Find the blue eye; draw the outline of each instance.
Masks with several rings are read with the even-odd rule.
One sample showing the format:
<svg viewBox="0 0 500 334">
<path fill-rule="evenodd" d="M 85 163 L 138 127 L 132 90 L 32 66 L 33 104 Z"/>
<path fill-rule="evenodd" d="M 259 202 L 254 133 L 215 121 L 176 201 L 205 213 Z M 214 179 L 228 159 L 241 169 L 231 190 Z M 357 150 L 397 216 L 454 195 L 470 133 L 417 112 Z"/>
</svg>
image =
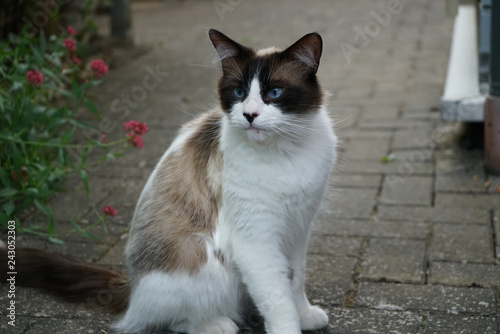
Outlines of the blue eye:
<svg viewBox="0 0 500 334">
<path fill-rule="evenodd" d="M 243 98 L 245 95 L 245 91 L 240 87 L 235 87 L 233 91 L 233 94 L 238 98 Z"/>
<path fill-rule="evenodd" d="M 281 88 L 274 88 L 270 90 L 269 89 L 267 96 L 268 94 L 268 97 L 273 99 L 277 98 L 282 95 L 283 91 L 283 89 Z"/>
</svg>

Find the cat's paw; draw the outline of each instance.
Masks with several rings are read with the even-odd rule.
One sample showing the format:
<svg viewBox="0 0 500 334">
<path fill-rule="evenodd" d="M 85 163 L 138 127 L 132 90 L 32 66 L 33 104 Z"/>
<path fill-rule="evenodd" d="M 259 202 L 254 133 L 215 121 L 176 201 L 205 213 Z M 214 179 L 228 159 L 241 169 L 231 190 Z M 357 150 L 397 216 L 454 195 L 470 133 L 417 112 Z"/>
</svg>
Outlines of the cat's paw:
<svg viewBox="0 0 500 334">
<path fill-rule="evenodd" d="M 228 317 L 218 317 L 207 322 L 198 327 L 193 331 L 189 331 L 189 333 L 195 334 L 237 334 L 239 329 L 237 325 Z"/>
<path fill-rule="evenodd" d="M 320 308 L 321 307 L 315 306 L 310 306 L 308 309 L 300 313 L 300 321 L 302 330 L 314 330 L 323 328 L 328 325 L 328 317 L 325 311 Z"/>
</svg>

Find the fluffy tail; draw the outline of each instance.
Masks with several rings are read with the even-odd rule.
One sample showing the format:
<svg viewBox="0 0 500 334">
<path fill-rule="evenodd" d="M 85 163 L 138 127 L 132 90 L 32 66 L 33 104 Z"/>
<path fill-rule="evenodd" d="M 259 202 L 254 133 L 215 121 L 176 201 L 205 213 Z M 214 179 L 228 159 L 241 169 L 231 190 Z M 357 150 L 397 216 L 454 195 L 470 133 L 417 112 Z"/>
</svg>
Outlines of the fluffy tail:
<svg viewBox="0 0 500 334">
<path fill-rule="evenodd" d="M 88 308 L 99 309 L 114 313 L 123 313 L 127 308 L 130 292 L 130 286 L 127 275 L 123 272 L 87 262 L 77 258 L 30 248 L 16 248 L 15 253 L 15 282 L 16 286 L 32 287 L 41 289 L 66 301 L 80 304 Z M 6 273 L 14 271 L 8 267 L 13 263 L 9 264 L 8 251 L 0 245 L 0 275 L 3 283 L 11 276 Z"/>
</svg>

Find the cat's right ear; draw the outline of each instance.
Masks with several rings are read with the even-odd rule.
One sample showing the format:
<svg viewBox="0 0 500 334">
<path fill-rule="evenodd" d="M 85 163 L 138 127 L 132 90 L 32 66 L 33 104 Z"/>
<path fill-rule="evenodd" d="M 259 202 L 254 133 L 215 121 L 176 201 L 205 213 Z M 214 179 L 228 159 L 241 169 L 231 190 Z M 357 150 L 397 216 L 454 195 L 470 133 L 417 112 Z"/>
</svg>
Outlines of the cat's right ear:
<svg viewBox="0 0 500 334">
<path fill-rule="evenodd" d="M 238 58 L 246 56 L 252 54 L 252 50 L 234 41 L 225 35 L 218 31 L 214 29 L 210 29 L 208 33 L 210 39 L 216 50 L 219 60 L 224 64 L 225 61 L 232 58 Z"/>
</svg>

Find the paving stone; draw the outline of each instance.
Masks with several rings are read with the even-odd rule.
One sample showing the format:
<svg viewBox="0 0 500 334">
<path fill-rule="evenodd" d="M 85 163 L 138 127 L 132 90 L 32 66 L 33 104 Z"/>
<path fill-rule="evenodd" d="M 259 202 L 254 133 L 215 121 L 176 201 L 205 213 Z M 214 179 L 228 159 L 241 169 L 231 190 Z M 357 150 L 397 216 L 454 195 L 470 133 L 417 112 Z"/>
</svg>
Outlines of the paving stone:
<svg viewBox="0 0 500 334">
<path fill-rule="evenodd" d="M 433 231 L 433 235 L 429 252 L 429 257 L 433 260 L 463 261 L 478 262 L 493 262 L 493 251 L 490 226 L 469 225 L 435 224 Z"/>
<path fill-rule="evenodd" d="M 106 319 L 105 315 L 100 315 L 91 311 L 81 308 L 79 308 L 73 304 L 66 303 L 50 295 L 33 288 L 17 287 L 16 292 L 16 316 L 28 316 L 38 318 L 54 317 L 61 318 L 102 319 Z M 8 299 L 7 296 L 8 287 L 5 285 L 1 285 L 0 304 L 6 305 Z M 2 307 L 0 314 L 7 315 L 7 310 Z"/>
<path fill-rule="evenodd" d="M 458 149 L 451 149 L 447 150 L 436 151 L 436 174 L 454 174 L 458 173 L 459 175 L 466 174 L 471 176 L 477 175 L 479 179 L 484 179 L 483 152 L 476 150 L 470 151 Z"/>
<path fill-rule="evenodd" d="M 107 248 L 107 246 L 102 244 L 89 243 L 85 243 L 73 241 L 67 241 L 64 245 L 58 244 L 48 243 L 46 249 L 47 251 L 52 252 L 69 255 L 90 261 L 95 261 Z"/>
<path fill-rule="evenodd" d="M 397 130 L 394 135 L 392 143 L 392 149 L 412 149 L 421 150 L 427 147 L 427 143 L 431 140 L 431 132 L 428 130 L 409 131 L 407 130 Z"/>
<path fill-rule="evenodd" d="M 476 177 L 469 175 L 456 175 L 436 174 L 436 181 L 435 190 L 438 192 L 477 192 L 481 193 L 486 191 L 485 183 L 484 179 L 481 179 L 475 175 Z"/>
<path fill-rule="evenodd" d="M 465 194 L 443 193 L 437 193 L 435 199 L 435 207 L 455 207 L 470 208 L 493 209 L 500 208 L 500 194 Z"/>
<path fill-rule="evenodd" d="M 426 244 L 426 240 L 377 239 L 371 239 L 366 250 L 364 258 L 361 266 L 360 279 L 377 280 L 382 280 L 394 282 L 413 283 L 424 283 L 425 279 L 424 266 Z"/>
<path fill-rule="evenodd" d="M 384 107 L 378 106 L 380 107 L 376 107 L 368 108 L 364 111 L 362 116 L 361 117 L 362 120 L 366 120 L 375 119 L 375 120 L 382 119 L 394 119 L 398 118 L 399 110 L 398 106 L 388 106 Z"/>
<path fill-rule="evenodd" d="M 88 334 L 99 333 L 104 330 L 108 327 L 108 321 L 95 319 L 91 320 L 69 319 L 38 319 L 34 325 L 30 327 L 26 334 L 51 334 L 55 333 L 59 334 L 90 333 Z"/>
<path fill-rule="evenodd" d="M 426 323 L 425 334 L 442 334 L 446 333 L 461 334 L 494 334 L 498 333 L 497 330 L 498 318 L 474 316 L 454 315 L 432 314 L 427 317 Z"/>
<path fill-rule="evenodd" d="M 375 237 L 398 238 L 427 239 L 428 235 L 428 225 L 424 223 L 418 223 L 406 222 L 408 223 L 385 221 L 355 220 L 343 220 L 328 216 L 319 218 L 314 226 L 313 233 L 318 234 L 323 234 L 356 237 Z"/>
<path fill-rule="evenodd" d="M 381 131 L 386 130 L 394 130 L 399 129 L 403 130 L 420 129 L 429 130 L 427 129 L 432 129 L 433 122 L 418 120 L 404 120 L 399 119 L 395 120 L 364 120 L 359 123 L 359 128 L 363 130 L 377 130 Z"/>
<path fill-rule="evenodd" d="M 390 178 L 385 178 L 384 180 L 380 202 L 384 204 L 394 204 L 417 205 L 431 205 L 432 195 L 432 185 L 433 181 L 431 177 L 409 176 L 401 180 L 401 182 L 395 182 Z"/>
<path fill-rule="evenodd" d="M 434 157 L 434 149 L 423 148 L 422 149 L 398 150 L 391 149 L 390 154 L 394 159 L 395 161 L 408 162 L 412 165 L 418 165 L 422 163 L 428 163 L 433 161 Z"/>
<path fill-rule="evenodd" d="M 107 252 L 99 261 L 99 263 L 105 265 L 122 266 L 126 266 L 125 253 L 125 248 L 127 240 L 127 235 L 123 235 L 120 241 L 111 248 Z"/>
<path fill-rule="evenodd" d="M 500 177 L 497 177 L 489 175 L 487 178 L 487 191 L 490 193 L 495 194 L 499 194 L 500 192 Z"/>
<path fill-rule="evenodd" d="M 344 189 L 335 191 L 332 194 L 332 208 L 330 212 L 332 216 L 345 218 L 370 218 L 374 204 L 377 191 L 376 189 Z"/>
<path fill-rule="evenodd" d="M 314 234 L 311 239 L 309 245 L 308 252 L 314 254 L 346 255 L 357 255 L 360 249 L 362 238 L 338 237 L 323 235 Z"/>
<path fill-rule="evenodd" d="M 350 129 L 346 130 L 348 131 L 341 131 L 339 137 L 344 140 L 350 139 L 351 140 L 359 140 L 359 141 L 363 140 L 367 141 L 376 140 L 389 140 L 392 136 L 391 132 L 387 131 L 366 130 Z"/>
<path fill-rule="evenodd" d="M 329 330 L 331 334 L 352 334 L 356 333 L 363 334 L 396 333 L 415 334 L 421 334 L 421 315 L 411 312 L 397 312 L 385 310 L 360 309 L 346 308 L 330 308 L 328 313 L 330 320 Z"/>
<path fill-rule="evenodd" d="M 23 334 L 36 323 L 36 319 L 29 317 L 23 317 L 16 315 L 14 325 L 16 326 L 8 325 L 11 320 L 4 315 L 2 320 L 0 323 L 0 330 L 2 334 Z M 8 304 L 3 304 L 6 305 Z"/>
<path fill-rule="evenodd" d="M 381 184 L 382 179 L 382 175 L 360 175 L 346 174 L 336 175 L 333 180 L 333 186 L 338 189 L 347 188 L 379 188 Z"/>
<path fill-rule="evenodd" d="M 379 161 L 378 162 L 374 161 L 343 161 L 339 167 L 342 172 L 356 174 L 394 174 L 390 177 L 397 182 L 407 177 L 415 175 L 433 175 L 434 171 L 434 167 L 432 163 L 426 162 L 415 164 L 411 164 L 407 161 L 395 160 L 387 163 Z"/>
<path fill-rule="evenodd" d="M 429 282 L 433 284 L 441 284 L 457 286 L 475 286 L 495 288 L 500 288 L 500 266 L 496 264 L 461 263 L 452 262 L 430 261 Z"/>
<path fill-rule="evenodd" d="M 389 141 L 380 141 L 382 140 L 374 141 L 357 141 L 351 140 L 348 145 L 346 154 L 344 156 L 345 159 L 350 160 L 373 160 L 380 161 L 381 157 L 387 156 L 389 149 Z"/>
<path fill-rule="evenodd" d="M 490 214 L 489 210 L 483 209 L 466 208 L 456 207 L 452 208 L 442 207 L 438 208 L 430 207 L 419 207 L 405 206 L 379 205 L 377 209 L 378 211 L 378 219 L 383 220 L 412 221 L 420 221 L 454 223 L 471 224 L 479 224 L 490 225 Z"/>
<path fill-rule="evenodd" d="M 307 260 L 307 268 L 306 289 L 307 295 L 311 303 L 323 306 L 335 305 L 339 305 L 343 304 L 345 298 L 348 290 L 351 284 L 351 279 L 356 261 L 354 257 L 335 257 L 328 255 L 310 254 Z"/>
<path fill-rule="evenodd" d="M 495 254 L 498 260 L 499 257 L 500 259 L 500 209 L 494 211 L 493 221 L 495 236 Z"/>
<path fill-rule="evenodd" d="M 365 306 L 382 309 L 399 310 L 414 309 L 447 312 L 452 313 L 466 313 L 493 314 L 497 312 L 496 301 L 496 295 L 497 291 L 493 289 L 454 287 L 450 287 L 435 285 L 422 285 L 379 283 L 360 283 L 355 303 L 359 306 Z"/>
</svg>

